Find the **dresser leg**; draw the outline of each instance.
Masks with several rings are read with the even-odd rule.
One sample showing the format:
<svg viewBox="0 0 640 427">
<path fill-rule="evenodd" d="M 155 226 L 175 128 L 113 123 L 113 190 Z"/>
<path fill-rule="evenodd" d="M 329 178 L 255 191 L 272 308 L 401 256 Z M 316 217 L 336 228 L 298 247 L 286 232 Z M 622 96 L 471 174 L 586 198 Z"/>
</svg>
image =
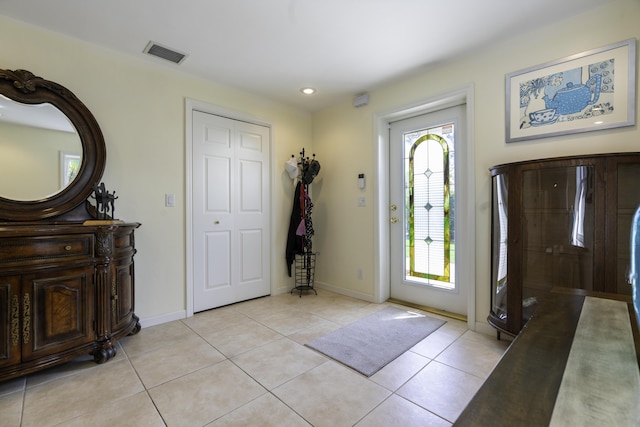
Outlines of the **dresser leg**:
<svg viewBox="0 0 640 427">
<path fill-rule="evenodd" d="M 135 335 L 141 330 L 141 324 L 140 324 L 138 316 L 137 317 L 134 313 L 132 316 L 135 322 L 135 326 L 134 327 L 129 334 L 126 335 L 130 336 Z"/>
<path fill-rule="evenodd" d="M 108 341 L 104 346 L 96 350 L 92 353 L 95 363 L 102 364 L 108 361 L 115 356 L 117 352 L 117 348 Z"/>
</svg>

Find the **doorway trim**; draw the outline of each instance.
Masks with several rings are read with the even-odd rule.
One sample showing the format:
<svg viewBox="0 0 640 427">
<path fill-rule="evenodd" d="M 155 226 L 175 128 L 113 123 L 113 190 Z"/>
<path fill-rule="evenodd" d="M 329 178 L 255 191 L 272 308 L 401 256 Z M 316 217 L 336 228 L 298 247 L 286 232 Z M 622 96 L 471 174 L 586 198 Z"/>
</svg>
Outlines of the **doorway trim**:
<svg viewBox="0 0 640 427">
<path fill-rule="evenodd" d="M 273 123 L 243 112 L 233 110 L 185 97 L 185 226 L 185 251 L 186 285 L 185 293 L 186 303 L 186 317 L 192 317 L 194 313 L 193 294 L 194 279 L 193 262 L 193 203 L 192 196 L 193 184 L 192 180 L 193 164 L 193 111 L 197 111 L 220 116 L 230 119 L 262 126 L 269 128 L 271 142 L 269 156 L 269 164 L 272 171 L 274 170 L 273 157 L 274 148 L 273 139 Z M 273 211 L 274 207 L 272 202 L 270 209 L 270 236 L 272 244 L 274 233 L 274 218 Z M 270 268 L 270 293 L 274 294 L 274 269 Z M 272 172 L 269 181 L 269 196 L 271 199 L 274 186 L 274 176 Z M 270 251 L 270 258 L 268 262 L 273 266 L 273 251 Z"/>
<path fill-rule="evenodd" d="M 467 325 L 470 330 L 475 330 L 476 316 L 475 304 L 476 296 L 475 271 L 475 244 L 476 240 L 475 207 L 475 170 L 474 166 L 475 152 L 474 129 L 474 87 L 472 83 L 458 89 L 446 92 L 421 100 L 374 114 L 374 135 L 375 139 L 374 166 L 377 171 L 375 181 L 376 196 L 374 203 L 374 246 L 375 250 L 374 293 L 375 302 L 382 303 L 390 297 L 389 234 L 390 217 L 388 208 L 390 203 L 389 188 L 389 127 L 391 122 L 466 103 L 467 146 L 461 161 L 468 173 L 459 187 L 461 191 L 460 197 L 467 201 L 467 208 L 459 212 L 460 217 L 457 225 L 459 232 L 457 251 L 464 252 L 464 256 L 469 262 L 460 268 L 459 282 L 468 284 L 467 303 Z"/>
</svg>

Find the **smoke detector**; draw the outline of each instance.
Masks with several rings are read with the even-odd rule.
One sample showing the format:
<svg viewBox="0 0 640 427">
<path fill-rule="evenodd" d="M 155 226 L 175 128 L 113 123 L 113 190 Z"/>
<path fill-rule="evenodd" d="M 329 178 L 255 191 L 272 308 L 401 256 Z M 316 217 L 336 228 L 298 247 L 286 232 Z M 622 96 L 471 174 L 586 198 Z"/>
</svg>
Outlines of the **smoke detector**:
<svg viewBox="0 0 640 427">
<path fill-rule="evenodd" d="M 179 64 L 184 61 L 187 55 L 178 51 L 161 45 L 155 42 L 150 41 L 145 48 L 143 52 L 166 60 L 174 63 Z"/>
</svg>

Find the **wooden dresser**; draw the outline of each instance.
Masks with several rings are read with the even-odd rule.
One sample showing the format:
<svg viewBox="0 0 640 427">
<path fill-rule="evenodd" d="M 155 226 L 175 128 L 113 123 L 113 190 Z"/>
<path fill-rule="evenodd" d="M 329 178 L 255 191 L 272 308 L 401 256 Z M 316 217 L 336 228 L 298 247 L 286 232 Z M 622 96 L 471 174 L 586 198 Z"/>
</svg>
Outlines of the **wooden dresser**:
<svg viewBox="0 0 640 427">
<path fill-rule="evenodd" d="M 134 231 L 140 224 L 114 220 L 116 192 L 109 192 L 101 181 L 106 162 L 106 145 L 100 127 L 91 112 L 69 89 L 24 70 L 0 70 L 0 106 L 3 110 L 3 120 L 0 124 L 0 174 L 5 173 L 0 180 L 0 381 L 37 371 L 67 361 L 84 354 L 91 354 L 97 363 L 104 363 L 115 355 L 117 339 L 140 330 L 139 318 L 134 314 L 134 264 L 135 246 Z M 34 106 L 46 116 L 25 114 L 26 106 Z"/>
<path fill-rule="evenodd" d="M 96 362 L 101 363 L 115 356 L 115 341 L 126 335 L 139 330 L 140 326 L 134 311 L 134 261 L 135 248 L 134 231 L 140 223 L 120 223 L 97 225 L 71 224 L 0 224 L 0 380 L 25 374 L 69 360 L 83 354 L 92 353 Z"/>
</svg>

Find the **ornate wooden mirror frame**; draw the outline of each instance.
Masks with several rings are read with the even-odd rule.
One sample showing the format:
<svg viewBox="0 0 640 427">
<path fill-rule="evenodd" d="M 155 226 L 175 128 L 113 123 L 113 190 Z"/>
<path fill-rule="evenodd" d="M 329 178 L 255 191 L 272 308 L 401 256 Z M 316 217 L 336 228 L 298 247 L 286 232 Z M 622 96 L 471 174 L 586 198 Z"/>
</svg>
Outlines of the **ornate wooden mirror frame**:
<svg viewBox="0 0 640 427">
<path fill-rule="evenodd" d="M 55 194 L 38 200 L 20 201 L 0 197 L 0 220 L 17 221 L 36 221 L 54 218 L 73 210 L 85 202 L 93 191 L 93 185 L 99 182 L 103 174 L 106 161 L 106 149 L 104 139 L 97 121 L 85 105 L 70 91 L 57 83 L 38 77 L 26 70 L 0 70 L 0 93 L 10 99 L 19 103 L 32 104 L 50 103 L 66 115 L 76 129 L 80 139 L 82 148 L 82 160 L 77 176 L 66 188 Z"/>
</svg>

